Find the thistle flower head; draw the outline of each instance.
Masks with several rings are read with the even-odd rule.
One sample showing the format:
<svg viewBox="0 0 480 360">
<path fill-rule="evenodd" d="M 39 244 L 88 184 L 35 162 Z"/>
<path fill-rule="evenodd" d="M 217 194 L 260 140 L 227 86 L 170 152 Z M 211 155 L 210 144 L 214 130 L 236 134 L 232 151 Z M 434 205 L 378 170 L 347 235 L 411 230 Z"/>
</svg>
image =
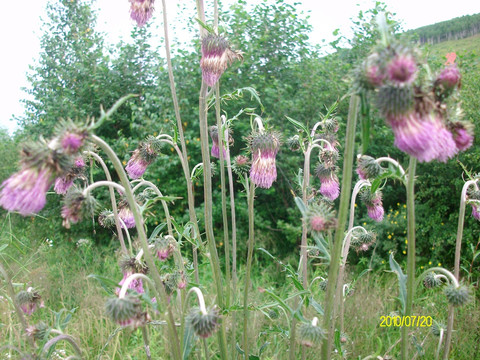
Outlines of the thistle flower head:
<svg viewBox="0 0 480 360">
<path fill-rule="evenodd" d="M 141 278 L 135 278 L 129 282 L 128 285 L 128 289 L 129 289 L 133 290 L 139 294 L 143 294 L 145 291 L 143 286 L 143 282 Z M 121 287 L 122 287 L 128 278 L 132 275 L 133 275 L 133 272 L 129 271 L 124 271 L 122 280 L 117 284 Z M 116 294 L 120 294 L 121 288 L 117 288 L 116 290 Z"/>
<path fill-rule="evenodd" d="M 213 307 L 209 309 L 204 314 L 199 308 L 195 307 L 190 312 L 187 316 L 186 320 L 192 327 L 196 335 L 202 338 L 207 338 L 211 336 L 217 329 L 219 325 L 220 317 L 220 313 L 217 307 Z"/>
<path fill-rule="evenodd" d="M 407 54 L 398 54 L 393 57 L 388 63 L 386 68 L 387 72 L 388 78 L 391 82 L 397 85 L 410 84 L 415 80 L 417 73 L 417 67 L 415 59 L 411 54 L 405 53 Z"/>
<path fill-rule="evenodd" d="M 372 219 L 378 222 L 382 221 L 384 216 L 384 210 L 382 202 L 382 195 L 380 191 L 375 191 L 375 193 L 372 193 L 369 188 L 363 188 L 360 194 L 360 198 L 365 204 L 367 208 L 368 216 Z"/>
<path fill-rule="evenodd" d="M 63 195 L 67 193 L 68 190 L 73 184 L 74 179 L 72 178 L 68 179 L 64 177 L 60 177 L 55 179 L 54 190 L 57 194 Z"/>
<path fill-rule="evenodd" d="M 323 178 L 321 181 L 320 193 L 324 196 L 331 201 L 333 201 L 338 198 L 338 197 L 340 193 L 339 180 L 336 174 L 334 172 L 331 177 Z"/>
<path fill-rule="evenodd" d="M 470 294 L 469 289 L 465 285 L 461 285 L 457 287 L 455 285 L 451 284 L 451 285 L 446 286 L 444 292 L 447 298 L 448 302 L 452 305 L 457 307 L 466 304 L 470 299 Z"/>
<path fill-rule="evenodd" d="M 298 329 L 299 340 L 300 344 L 309 347 L 315 347 L 320 346 L 321 342 L 325 337 L 325 332 L 322 328 L 311 323 L 301 323 Z"/>
<path fill-rule="evenodd" d="M 231 50 L 227 40 L 222 36 L 208 33 L 202 40 L 202 47 L 201 45 L 202 56 L 200 64 L 202 71 L 202 78 L 208 86 L 214 86 L 217 82 L 223 73 L 232 62 L 238 59 L 243 59 L 241 52 L 236 52 Z"/>
<path fill-rule="evenodd" d="M 62 208 L 61 215 L 63 219 L 63 227 L 70 228 L 70 223 L 76 223 L 85 217 L 93 216 L 96 208 L 97 204 L 96 200 L 89 194 L 85 196 L 82 191 L 72 186 L 67 193 L 64 199 L 64 204 Z"/>
<path fill-rule="evenodd" d="M 61 142 L 61 146 L 66 153 L 71 154 L 78 152 L 79 148 L 83 146 L 85 138 L 86 138 L 87 134 L 86 132 L 82 132 L 66 131 L 62 136 L 60 142 Z"/>
<path fill-rule="evenodd" d="M 119 325 L 123 327 L 131 327 L 135 329 L 145 325 L 148 320 L 148 314 L 143 313 L 139 299 L 135 296 L 127 294 L 124 298 L 113 297 L 108 299 L 105 305 L 105 309 L 107 316 L 108 316 Z"/>
<path fill-rule="evenodd" d="M 299 135 L 295 135 L 289 138 L 288 137 L 286 144 L 288 148 L 292 151 L 296 151 L 300 150 L 301 146 L 300 137 Z"/>
<path fill-rule="evenodd" d="M 239 155 L 234 158 L 234 160 L 232 166 L 233 171 L 239 176 L 243 177 L 249 171 L 250 167 L 250 162 L 248 157 L 243 155 Z"/>
<path fill-rule="evenodd" d="M 45 206 L 46 200 L 46 193 L 53 181 L 51 171 L 48 167 L 40 168 L 25 168 L 14 174 L 2 183 L 0 195 L 0 205 L 8 211 L 16 211 L 25 216 L 34 214 L 40 211 Z"/>
<path fill-rule="evenodd" d="M 414 92 L 411 86 L 400 87 L 390 84 L 386 84 L 379 88 L 377 98 L 377 105 L 381 113 L 385 118 L 402 116 L 413 111 L 415 103 L 414 100 Z"/>
<path fill-rule="evenodd" d="M 119 212 L 118 210 L 118 215 L 125 225 L 126 228 L 129 229 L 135 227 L 136 223 L 135 224 L 135 219 L 133 213 L 130 208 L 127 202 L 123 200 L 119 202 L 118 206 Z"/>
<path fill-rule="evenodd" d="M 153 240 L 154 249 L 160 261 L 166 261 L 173 253 L 175 249 L 176 244 L 174 240 L 169 236 L 164 237 L 160 235 Z"/>
<path fill-rule="evenodd" d="M 38 291 L 30 287 L 25 291 L 21 291 L 16 294 L 16 298 L 15 300 L 23 312 L 27 315 L 32 315 L 36 309 L 44 307 L 44 304 Z"/>
<path fill-rule="evenodd" d="M 99 215 L 98 217 L 98 221 L 101 226 L 105 228 L 111 228 L 115 226 L 115 220 L 113 212 L 109 210 L 103 210 Z"/>
<path fill-rule="evenodd" d="M 451 130 L 455 144 L 459 152 L 460 151 L 464 151 L 472 146 L 474 138 L 474 132 L 473 125 L 469 123 L 461 121 L 458 121 L 451 123 L 449 127 Z"/>
<path fill-rule="evenodd" d="M 253 133 L 249 140 L 252 157 L 252 165 L 250 171 L 250 179 L 259 187 L 267 189 L 271 187 L 277 176 L 276 165 L 275 159 L 279 149 L 280 143 L 278 135 L 272 132 L 265 132 L 261 133 Z"/>
<path fill-rule="evenodd" d="M 472 208 L 472 215 L 475 219 L 480 221 L 480 205 L 477 203 L 473 203 L 471 204 Z"/>
<path fill-rule="evenodd" d="M 336 225 L 336 221 L 335 214 L 330 205 L 324 202 L 319 202 L 321 203 L 310 205 L 306 213 L 306 218 L 307 224 L 311 232 L 321 232 L 333 229 Z"/>
<path fill-rule="evenodd" d="M 376 234 L 372 232 L 368 231 L 368 232 L 361 231 L 360 234 L 352 234 L 351 241 L 351 246 L 355 248 L 358 251 L 367 251 L 370 247 L 371 245 L 375 243 L 376 239 Z"/>
<path fill-rule="evenodd" d="M 433 288 L 437 287 L 441 285 L 441 281 L 436 275 L 434 272 L 429 272 L 425 277 L 423 281 L 423 284 L 425 288 Z"/>
<path fill-rule="evenodd" d="M 339 128 L 339 123 L 337 118 L 335 117 L 331 117 L 324 119 L 321 124 L 321 125 L 323 129 L 326 133 L 333 134 L 337 132 Z"/>
<path fill-rule="evenodd" d="M 324 279 L 319 282 L 319 287 L 322 291 L 326 291 L 328 284 L 328 279 Z"/>
<path fill-rule="evenodd" d="M 441 335 L 442 329 L 445 334 L 447 327 L 444 323 L 443 323 L 435 321 L 431 327 L 431 331 L 433 335 L 438 337 Z"/>
<path fill-rule="evenodd" d="M 163 276 L 162 277 L 162 281 L 164 285 L 167 295 L 169 295 L 173 294 L 176 290 L 181 288 L 180 283 L 185 280 L 183 276 L 183 273 L 179 271 L 176 271 L 172 273 L 168 273 Z M 184 281 L 182 284 L 183 288 L 187 285 Z"/>
<path fill-rule="evenodd" d="M 135 257 L 127 256 L 122 256 L 119 261 L 119 265 L 122 270 L 123 274 L 128 272 L 132 274 L 135 273 L 147 274 L 148 272 L 148 266 L 143 262 Z"/>
<path fill-rule="evenodd" d="M 374 158 L 367 155 L 360 155 L 357 159 L 357 167 L 356 171 L 362 181 L 363 180 L 374 179 L 380 175 L 383 171 L 382 167 L 376 162 Z"/>
<path fill-rule="evenodd" d="M 375 88 L 380 87 L 384 82 L 385 74 L 381 66 L 379 54 L 376 51 L 367 57 L 364 61 L 356 70 L 355 82 L 355 86 L 359 91 L 366 90 L 371 90 Z"/>
<path fill-rule="evenodd" d="M 154 9 L 154 0 L 129 0 L 131 5 L 130 9 L 130 13 L 131 19 L 135 21 L 139 27 L 143 27 L 150 19 L 152 17 Z"/>
<path fill-rule="evenodd" d="M 441 101 L 450 95 L 458 87 L 460 87 L 461 81 L 461 75 L 459 70 L 456 64 L 452 64 L 444 68 L 440 73 L 434 83 L 433 88 L 436 98 Z"/>
<path fill-rule="evenodd" d="M 39 323 L 27 327 L 26 329 L 26 333 L 27 335 L 35 340 L 37 340 L 41 341 L 45 339 L 49 332 L 49 327 L 43 322 L 39 322 Z"/>
<path fill-rule="evenodd" d="M 219 148 L 219 144 L 218 127 L 216 126 L 210 126 L 209 129 L 210 136 L 212 140 L 212 145 L 211 154 L 213 157 L 220 158 Z M 229 144 L 233 144 L 233 139 L 229 130 L 228 138 Z M 224 144 L 222 147 L 224 160 L 226 157 L 226 150 Z"/>
</svg>

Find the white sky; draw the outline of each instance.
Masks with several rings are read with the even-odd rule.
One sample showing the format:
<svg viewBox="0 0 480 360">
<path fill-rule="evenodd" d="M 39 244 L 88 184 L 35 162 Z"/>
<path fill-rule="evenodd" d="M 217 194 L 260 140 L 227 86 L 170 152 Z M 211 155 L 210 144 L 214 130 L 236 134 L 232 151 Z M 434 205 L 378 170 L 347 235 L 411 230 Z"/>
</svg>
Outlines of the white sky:
<svg viewBox="0 0 480 360">
<path fill-rule="evenodd" d="M 39 39 L 41 35 L 41 17 L 46 18 L 45 9 L 48 0 L 24 0 L 22 1 L 6 1 L 2 3 L 3 16 L 0 25 L 0 45 L 3 55 L 0 61 L 0 127 L 8 128 L 11 133 L 16 127 L 16 123 L 12 120 L 13 116 L 21 116 L 25 109 L 19 101 L 27 96 L 20 88 L 28 86 L 26 76 L 29 66 L 34 64 L 40 50 Z M 350 35 L 351 18 L 355 18 L 360 10 L 367 10 L 374 7 L 374 1 L 348 0 L 306 0 L 302 1 L 284 0 L 289 3 L 299 2 L 299 8 L 310 15 L 310 22 L 314 28 L 310 38 L 312 42 L 320 44 L 323 38 L 331 42 L 333 30 L 339 28 L 344 35 Z M 477 0 L 456 0 L 455 2 L 434 0 L 385 0 L 388 10 L 396 14 L 396 19 L 403 21 L 404 30 L 412 29 L 461 16 L 480 13 L 480 6 Z M 129 0 L 96 0 L 96 6 L 99 10 L 97 29 L 108 34 L 107 41 L 113 45 L 121 38 L 128 40 L 130 31 L 134 25 L 129 18 Z M 195 15 L 194 9 L 185 15 L 180 8 L 179 3 L 186 3 L 185 1 L 167 0 L 167 6 L 169 13 L 169 23 L 172 24 L 183 19 L 192 19 Z M 222 0 L 225 5 L 235 2 L 233 0 Z M 257 3 L 263 0 L 251 0 L 250 3 Z M 157 7 L 160 8 L 160 1 L 157 0 Z M 212 1 L 204 0 L 208 4 Z"/>
</svg>

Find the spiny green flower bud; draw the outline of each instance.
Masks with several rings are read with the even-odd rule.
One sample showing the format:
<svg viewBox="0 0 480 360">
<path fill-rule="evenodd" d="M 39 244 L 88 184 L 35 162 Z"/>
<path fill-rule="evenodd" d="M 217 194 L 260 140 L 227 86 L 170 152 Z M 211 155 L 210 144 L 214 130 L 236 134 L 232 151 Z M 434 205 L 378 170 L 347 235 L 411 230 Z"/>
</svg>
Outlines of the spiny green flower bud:
<svg viewBox="0 0 480 360">
<path fill-rule="evenodd" d="M 142 313 L 142 310 L 140 302 L 138 298 L 134 296 L 127 294 L 125 297 L 121 298 L 114 297 L 107 300 L 105 307 L 106 314 L 114 321 L 121 326 L 124 327 L 130 326 L 136 329 L 137 328 L 144 325 L 148 319 L 148 315 L 146 313 Z"/>
<path fill-rule="evenodd" d="M 409 112 L 413 109 L 414 105 L 414 94 L 412 86 L 406 86 L 400 87 L 393 85 L 383 85 L 379 90 L 377 100 L 377 105 L 381 112 L 384 117 L 389 117 L 403 115 Z"/>
<path fill-rule="evenodd" d="M 132 274 L 136 273 L 147 274 L 148 272 L 148 267 L 145 263 L 138 259 L 136 258 L 125 255 L 120 258 L 119 263 L 120 268 L 121 268 L 123 273 L 128 273 Z"/>
<path fill-rule="evenodd" d="M 338 131 L 339 125 L 337 118 L 326 118 L 322 123 L 322 128 L 328 133 L 335 133 Z"/>
<path fill-rule="evenodd" d="M 465 285 L 461 285 L 457 287 L 454 286 L 454 285 L 450 285 L 445 288 L 444 292 L 446 296 L 449 303 L 454 306 L 461 306 L 467 303 L 470 299 L 470 295 L 469 290 Z"/>
<path fill-rule="evenodd" d="M 38 340 L 40 341 L 44 340 L 48 333 L 49 327 L 43 322 L 39 322 L 38 324 L 29 326 L 26 328 L 26 332 L 28 336 L 32 337 L 34 340 Z"/>
<path fill-rule="evenodd" d="M 320 346 L 322 341 L 325 337 L 325 333 L 323 329 L 311 323 L 302 323 L 299 327 L 299 340 L 300 344 L 309 347 Z"/>
<path fill-rule="evenodd" d="M 38 291 L 30 287 L 25 291 L 21 291 L 16 294 L 16 298 L 15 300 L 21 309 L 25 314 L 30 315 L 39 307 L 40 308 L 44 307 L 44 304 Z"/>
<path fill-rule="evenodd" d="M 300 139 L 299 135 L 295 135 L 289 138 L 288 137 L 286 144 L 288 148 L 292 151 L 298 151 L 301 147 Z"/>
<path fill-rule="evenodd" d="M 446 329 L 446 325 L 444 323 L 438 322 L 435 321 L 431 328 L 431 331 L 434 336 L 440 336 L 441 332 L 442 328 L 445 333 Z"/>
<path fill-rule="evenodd" d="M 270 309 L 268 312 L 268 316 L 273 320 L 274 320 L 279 318 L 279 314 L 277 310 L 273 309 Z"/>
<path fill-rule="evenodd" d="M 423 281 L 425 288 L 432 288 L 437 287 L 441 285 L 441 281 L 436 275 L 434 272 L 429 272 L 425 277 Z"/>
<path fill-rule="evenodd" d="M 374 158 L 367 155 L 360 155 L 357 159 L 357 163 L 358 165 L 356 171 L 359 176 L 361 180 L 373 179 L 379 176 L 383 171 L 382 167 L 376 162 Z"/>
<path fill-rule="evenodd" d="M 220 314 L 218 308 L 214 307 L 207 310 L 207 313 L 203 313 L 198 307 L 192 308 L 192 309 L 187 317 L 187 322 L 190 323 L 196 335 L 202 338 L 207 338 L 211 336 L 217 329 L 219 325 L 220 318 Z"/>
<path fill-rule="evenodd" d="M 319 232 L 326 231 L 332 229 L 336 226 L 336 221 L 335 214 L 330 205 L 324 202 L 320 202 L 320 203 L 312 205 L 308 208 L 306 215 L 306 220 L 308 226 L 312 232 Z"/>
<path fill-rule="evenodd" d="M 319 282 L 319 287 L 322 291 L 326 291 L 328 284 L 328 279 L 325 279 Z"/>
<path fill-rule="evenodd" d="M 105 228 L 111 228 L 115 226 L 115 219 L 112 211 L 108 210 L 104 210 L 99 214 L 98 219 L 98 221 L 101 226 Z"/>
</svg>

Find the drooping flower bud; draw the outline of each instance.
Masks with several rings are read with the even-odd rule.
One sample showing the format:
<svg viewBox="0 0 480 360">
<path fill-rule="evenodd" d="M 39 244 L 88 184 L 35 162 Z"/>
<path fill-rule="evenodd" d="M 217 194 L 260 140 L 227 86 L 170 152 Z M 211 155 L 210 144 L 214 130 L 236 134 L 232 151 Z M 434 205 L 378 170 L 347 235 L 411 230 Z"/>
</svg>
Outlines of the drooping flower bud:
<svg viewBox="0 0 480 360">
<path fill-rule="evenodd" d="M 142 27 L 149 21 L 153 14 L 154 8 L 154 0 L 129 0 L 130 4 L 131 2 L 130 13 L 131 19 L 135 21 L 139 27 Z"/>
<path fill-rule="evenodd" d="M 44 304 L 38 291 L 34 290 L 31 286 L 25 291 L 21 291 L 16 294 L 16 298 L 15 300 L 23 312 L 27 315 L 32 315 L 37 308 L 43 308 Z"/>
<path fill-rule="evenodd" d="M 123 286 L 128 277 L 136 273 L 145 274 L 148 272 L 148 266 L 139 260 L 134 257 L 125 256 L 120 259 L 119 265 L 122 270 L 123 277 L 119 284 L 120 287 Z M 140 294 L 144 293 L 143 282 L 141 278 L 136 278 L 129 282 L 128 288 L 133 290 Z M 120 288 L 117 288 L 116 291 L 117 295 L 120 291 Z"/>
<path fill-rule="evenodd" d="M 209 130 L 210 136 L 212 140 L 212 144 L 211 155 L 216 158 L 220 158 L 219 146 L 218 127 L 216 126 L 210 126 Z M 223 154 L 223 158 L 225 159 L 227 154 L 226 153 L 225 145 L 222 146 Z M 233 139 L 229 132 L 228 137 L 229 144 L 233 144 Z M 225 139 L 223 139 L 223 142 L 225 142 Z"/>
<path fill-rule="evenodd" d="M 295 135 L 287 139 L 287 147 L 292 151 L 298 151 L 301 147 L 300 139 L 299 135 Z"/>
<path fill-rule="evenodd" d="M 364 187 L 362 190 L 360 195 L 361 199 L 365 204 L 368 212 L 368 216 L 372 219 L 378 222 L 382 221 L 384 216 L 384 210 L 382 202 L 382 196 L 381 192 L 377 190 L 373 195 L 369 188 Z"/>
<path fill-rule="evenodd" d="M 78 177 L 82 175 L 85 165 L 84 159 L 80 156 L 76 158 L 72 167 L 68 172 L 61 177 L 55 179 L 54 191 L 58 194 L 65 195 L 70 188 L 73 184 L 74 180 Z"/>
<path fill-rule="evenodd" d="M 165 237 L 160 235 L 153 240 L 154 250 L 156 253 L 160 261 L 166 261 L 173 253 L 175 249 L 175 241 L 171 238 L 173 237 L 167 236 Z"/>
<path fill-rule="evenodd" d="M 98 217 L 98 221 L 101 226 L 105 228 L 111 228 L 115 226 L 115 220 L 113 212 L 109 210 L 103 210 L 99 215 Z"/>
<path fill-rule="evenodd" d="M 315 323 L 301 323 L 298 329 L 299 343 L 307 347 L 315 347 L 320 346 L 321 342 L 325 337 L 325 331 Z M 315 321 L 316 317 L 314 320 Z"/>
<path fill-rule="evenodd" d="M 72 187 L 67 193 L 64 199 L 64 204 L 62 208 L 61 215 L 63 219 L 63 226 L 69 229 L 71 223 L 76 223 L 85 217 L 93 216 L 96 208 L 97 204 L 96 200 L 89 194 L 86 196 L 84 196 L 83 192 L 76 188 Z"/>
<path fill-rule="evenodd" d="M 208 309 L 206 313 L 202 312 L 200 308 L 194 307 L 190 312 L 186 319 L 186 320 L 192 327 L 196 335 L 202 338 L 207 338 L 211 336 L 217 329 L 219 325 L 220 317 L 220 313 L 217 307 L 213 307 Z"/>
<path fill-rule="evenodd" d="M 321 232 L 330 230 L 336 227 L 336 221 L 335 214 L 331 206 L 324 202 L 319 202 L 321 203 L 310 205 L 306 213 L 306 219 L 307 225 L 312 232 Z"/>
<path fill-rule="evenodd" d="M 351 241 L 351 246 L 356 249 L 357 253 L 359 251 L 367 251 L 376 240 L 376 234 L 372 232 L 368 232 L 360 231 L 359 234 L 352 234 Z"/>
<path fill-rule="evenodd" d="M 474 132 L 473 125 L 469 123 L 461 121 L 457 121 L 449 124 L 449 127 L 451 130 L 455 144 L 459 152 L 460 151 L 464 151 L 472 146 L 474 138 Z"/>
<path fill-rule="evenodd" d="M 106 314 L 119 325 L 123 327 L 131 327 L 134 329 L 145 325 L 148 320 L 148 314 L 143 312 L 141 306 L 139 299 L 135 296 L 127 294 L 126 296 L 122 298 L 114 297 L 107 300 L 105 307 Z"/>
<path fill-rule="evenodd" d="M 374 179 L 380 175 L 383 171 L 382 167 L 376 162 L 374 158 L 367 155 L 360 155 L 357 159 L 357 167 L 356 171 L 362 181 L 363 180 Z"/>
<path fill-rule="evenodd" d="M 435 95 L 438 100 L 443 100 L 451 94 L 456 88 L 460 86 L 461 81 L 461 77 L 460 72 L 456 64 L 454 64 L 446 67 L 441 71 L 434 83 L 433 88 Z"/>
<path fill-rule="evenodd" d="M 250 171 L 250 178 L 255 185 L 267 189 L 271 187 L 277 176 L 276 164 L 275 160 L 280 146 L 280 143 L 278 135 L 272 132 L 265 132 L 261 133 L 253 133 L 249 140 L 252 157 L 252 165 Z"/>
<path fill-rule="evenodd" d="M 447 326 L 443 323 L 435 321 L 431 327 L 431 331 L 433 335 L 439 337 L 441 334 L 443 329 L 443 333 L 445 333 L 447 329 Z"/>
<path fill-rule="evenodd" d="M 37 324 L 26 327 L 26 333 L 27 335 L 35 340 L 43 341 L 45 339 L 49 332 L 49 328 L 44 322 L 40 322 Z"/>
<path fill-rule="evenodd" d="M 241 155 L 237 155 L 239 156 L 236 156 L 232 165 L 232 168 L 236 174 L 243 177 L 249 170 L 250 166 L 249 159 L 247 156 Z"/>
<path fill-rule="evenodd" d="M 437 287 L 441 285 L 441 281 L 436 275 L 434 272 L 429 272 L 425 277 L 423 281 L 423 284 L 425 288 L 432 288 Z"/>
<path fill-rule="evenodd" d="M 214 34 L 207 34 L 202 40 L 202 47 L 201 45 L 202 56 L 200 64 L 202 71 L 202 77 L 204 82 L 209 86 L 214 86 L 228 66 L 236 59 L 242 59 L 241 52 L 236 52 L 231 50 L 227 41 L 224 37 Z"/>
<path fill-rule="evenodd" d="M 448 302 L 452 305 L 457 307 L 466 304 L 470 299 L 470 294 L 469 290 L 465 285 L 461 285 L 457 287 L 455 285 L 451 284 L 445 288 L 444 292 L 447 298 Z"/>
</svg>

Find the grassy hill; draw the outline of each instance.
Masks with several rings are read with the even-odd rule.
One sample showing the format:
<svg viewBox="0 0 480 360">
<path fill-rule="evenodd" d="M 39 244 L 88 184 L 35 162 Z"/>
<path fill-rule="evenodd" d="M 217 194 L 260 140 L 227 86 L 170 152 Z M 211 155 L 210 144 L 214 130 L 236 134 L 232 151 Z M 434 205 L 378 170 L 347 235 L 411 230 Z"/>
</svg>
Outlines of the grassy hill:
<svg viewBox="0 0 480 360">
<path fill-rule="evenodd" d="M 479 54 L 480 44 L 480 34 L 476 34 L 476 35 L 462 39 L 446 41 L 442 42 L 432 45 L 426 45 L 427 51 L 432 55 L 443 56 L 447 53 L 452 52 L 456 52 L 460 56 L 462 55 Z"/>
</svg>

